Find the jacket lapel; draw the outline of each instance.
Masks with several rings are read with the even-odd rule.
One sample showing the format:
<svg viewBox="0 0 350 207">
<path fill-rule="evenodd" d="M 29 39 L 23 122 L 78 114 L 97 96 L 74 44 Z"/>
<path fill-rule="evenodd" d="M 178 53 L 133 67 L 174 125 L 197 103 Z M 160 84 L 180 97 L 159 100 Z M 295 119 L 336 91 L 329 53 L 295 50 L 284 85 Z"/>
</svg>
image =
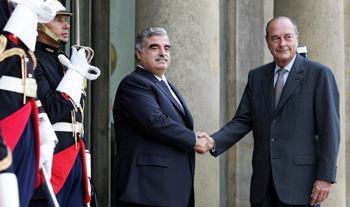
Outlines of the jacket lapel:
<svg viewBox="0 0 350 207">
<path fill-rule="evenodd" d="M 187 118 L 189 122 L 190 123 L 192 128 L 193 128 L 193 119 L 191 114 L 185 102 L 177 89 L 173 84 L 168 81 L 168 83 L 173 91 L 174 93 L 177 97 L 181 103 L 182 104 L 182 108 L 178 103 L 178 102 L 174 99 L 177 104 L 176 106 L 182 111 Z"/>
<path fill-rule="evenodd" d="M 265 77 L 262 80 L 262 86 L 266 104 L 270 113 L 271 117 L 273 116 L 275 110 L 274 109 L 274 96 L 273 92 L 274 90 L 273 86 L 274 76 L 274 72 L 275 62 L 271 63 L 269 67 L 267 67 L 267 69 L 265 73 Z"/>
<path fill-rule="evenodd" d="M 146 70 L 139 67 L 137 67 L 135 71 L 135 72 L 140 74 L 146 78 L 152 81 L 156 86 L 157 87 L 169 98 L 175 107 L 179 109 L 179 110 L 186 118 L 186 114 L 190 114 L 187 110 L 188 110 L 186 105 L 185 105 L 183 100 L 179 93 L 177 93 L 178 91 L 169 81 L 168 83 L 181 102 L 185 110 L 185 112 L 176 100 L 172 95 L 170 91 L 155 77 L 152 73 Z"/>
<path fill-rule="evenodd" d="M 303 76 L 302 73 L 304 72 L 304 68 L 302 66 L 302 57 L 298 54 L 296 54 L 297 56 L 286 82 L 281 95 L 280 100 L 275 112 L 277 113 L 282 107 L 286 102 L 293 92 L 303 80 Z"/>
<path fill-rule="evenodd" d="M 158 88 L 164 92 L 164 93 L 171 101 L 176 107 L 177 108 L 183 113 L 184 113 L 183 109 L 182 108 L 177 101 L 173 96 L 169 90 L 169 89 L 166 88 L 161 82 L 157 80 L 155 83 L 155 84 Z M 172 89 L 174 93 L 176 92 Z M 167 83 L 170 85 L 170 82 Z"/>
</svg>

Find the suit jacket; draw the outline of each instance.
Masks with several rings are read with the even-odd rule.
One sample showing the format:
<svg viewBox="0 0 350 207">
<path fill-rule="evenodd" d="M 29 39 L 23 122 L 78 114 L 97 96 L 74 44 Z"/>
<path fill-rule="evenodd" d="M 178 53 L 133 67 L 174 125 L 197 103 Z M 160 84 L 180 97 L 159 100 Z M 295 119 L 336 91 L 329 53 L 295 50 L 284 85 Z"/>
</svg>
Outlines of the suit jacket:
<svg viewBox="0 0 350 207">
<path fill-rule="evenodd" d="M 260 203 L 265 196 L 271 169 L 273 179 L 279 199 L 286 204 L 295 205 L 310 204 L 313 185 L 316 179 L 326 180 L 336 182 L 336 163 L 340 139 L 339 100 L 339 95 L 335 79 L 331 70 L 322 64 L 308 60 L 298 54 L 285 84 L 277 109 L 274 109 L 274 77 L 275 61 L 250 71 L 247 84 L 241 102 L 234 118 L 218 132 L 211 136 L 215 139 L 216 149 L 216 156 L 228 149 L 246 135 L 249 131 L 253 130 L 254 148 L 252 161 L 253 171 L 251 182 L 251 192 L 250 201 L 254 204 Z"/>
<path fill-rule="evenodd" d="M 169 90 L 150 72 L 139 67 L 133 72 L 124 78 L 120 84 L 117 91 L 113 110 L 115 131 L 116 135 L 117 153 L 114 165 L 114 190 L 116 191 L 113 195 L 115 202 L 123 201 L 153 206 L 160 206 L 175 207 L 186 206 L 191 199 L 190 206 L 194 206 L 193 199 L 193 186 L 195 166 L 195 156 L 194 149 L 196 138 L 193 128 L 193 122 L 192 117 L 184 101 L 175 86 L 168 82 L 171 88 L 177 96 L 183 107 L 183 110 L 171 94 Z"/>
</svg>

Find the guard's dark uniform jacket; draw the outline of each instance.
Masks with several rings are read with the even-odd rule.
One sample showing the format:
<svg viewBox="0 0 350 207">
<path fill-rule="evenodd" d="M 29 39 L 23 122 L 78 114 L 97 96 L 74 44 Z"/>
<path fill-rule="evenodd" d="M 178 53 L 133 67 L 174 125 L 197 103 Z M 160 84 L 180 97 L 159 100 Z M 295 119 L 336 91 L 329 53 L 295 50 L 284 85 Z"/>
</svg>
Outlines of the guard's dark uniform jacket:
<svg viewBox="0 0 350 207">
<path fill-rule="evenodd" d="M 77 168 L 82 171 L 80 181 L 84 188 L 84 204 L 91 200 L 87 188 L 88 183 L 87 180 L 85 156 L 85 148 L 86 146 L 83 132 L 77 133 L 70 131 L 66 131 L 59 126 L 61 124 L 70 124 L 68 128 L 72 129 L 72 123 L 83 124 L 84 114 L 83 115 L 84 99 L 85 95 L 83 93 L 82 95 L 79 109 L 74 109 L 74 107 L 67 96 L 63 93 L 56 91 L 56 89 L 64 75 L 67 68 L 58 61 L 59 49 L 43 43 L 37 42 L 35 53 L 38 63 L 37 68 L 35 71 L 35 76 L 38 86 L 38 97 L 41 101 L 44 109 L 48 116 L 59 140 L 55 148 L 52 166 L 52 171 L 51 182 L 55 193 L 60 204 L 60 199 L 66 199 L 65 196 L 60 197 L 60 195 L 65 193 L 58 194 L 61 190 L 65 192 L 67 185 L 71 186 L 78 185 L 73 181 L 67 180 L 68 176 L 72 173 L 72 169 Z"/>
<path fill-rule="evenodd" d="M 12 168 L 17 177 L 19 188 L 20 206 L 27 206 L 35 187 L 39 186 L 40 182 L 39 175 L 39 149 L 40 145 L 39 134 L 38 108 L 33 97 L 29 97 L 23 89 L 23 83 L 27 83 L 27 81 L 34 80 L 34 70 L 36 62 L 34 54 L 29 52 L 26 46 L 14 35 L 3 30 L 10 16 L 11 8 L 6 0 L 0 0 L 0 125 L 2 132 L 2 136 L 12 153 L 13 159 Z M 13 89 L 19 86 L 23 92 L 14 92 Z M 18 80 L 19 84 L 15 81 L 7 81 L 10 80 Z"/>
</svg>

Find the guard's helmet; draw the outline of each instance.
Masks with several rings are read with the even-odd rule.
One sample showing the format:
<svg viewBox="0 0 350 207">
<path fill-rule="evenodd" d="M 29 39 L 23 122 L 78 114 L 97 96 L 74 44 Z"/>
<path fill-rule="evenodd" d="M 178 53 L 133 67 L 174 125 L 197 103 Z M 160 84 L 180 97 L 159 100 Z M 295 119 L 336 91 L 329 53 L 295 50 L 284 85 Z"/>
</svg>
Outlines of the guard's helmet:
<svg viewBox="0 0 350 207">
<path fill-rule="evenodd" d="M 74 13 L 70 13 L 58 0 L 46 0 L 46 4 L 55 11 L 56 11 L 56 15 L 65 15 L 68 17 L 72 16 L 73 14 Z M 61 40 L 61 39 L 44 25 L 43 23 L 38 23 L 38 28 L 39 28 L 50 37 L 58 43 L 65 44 L 67 43 L 62 41 Z"/>
<path fill-rule="evenodd" d="M 48 4 L 52 9 L 56 11 L 57 15 L 59 14 L 63 14 L 68 16 L 72 16 L 73 14 L 74 13 L 70 13 L 58 0 L 46 0 L 46 4 Z"/>
</svg>

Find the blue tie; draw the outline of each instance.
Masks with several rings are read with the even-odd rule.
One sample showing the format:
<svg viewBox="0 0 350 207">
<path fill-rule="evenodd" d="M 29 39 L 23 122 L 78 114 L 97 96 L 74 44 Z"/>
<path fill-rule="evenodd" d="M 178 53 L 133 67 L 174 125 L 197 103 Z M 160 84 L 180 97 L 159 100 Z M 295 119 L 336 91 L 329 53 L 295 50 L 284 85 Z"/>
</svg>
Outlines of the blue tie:
<svg viewBox="0 0 350 207">
<path fill-rule="evenodd" d="M 161 82 L 170 92 L 170 89 L 164 80 L 161 80 Z"/>
<path fill-rule="evenodd" d="M 179 104 L 181 107 L 180 107 L 183 112 L 184 112 L 183 106 L 181 105 L 180 101 L 176 98 L 175 97 L 176 95 L 172 93 L 171 93 L 171 89 L 170 88 L 164 80 L 161 80 L 161 83 L 168 89 L 171 94 L 175 99 Z"/>
</svg>

